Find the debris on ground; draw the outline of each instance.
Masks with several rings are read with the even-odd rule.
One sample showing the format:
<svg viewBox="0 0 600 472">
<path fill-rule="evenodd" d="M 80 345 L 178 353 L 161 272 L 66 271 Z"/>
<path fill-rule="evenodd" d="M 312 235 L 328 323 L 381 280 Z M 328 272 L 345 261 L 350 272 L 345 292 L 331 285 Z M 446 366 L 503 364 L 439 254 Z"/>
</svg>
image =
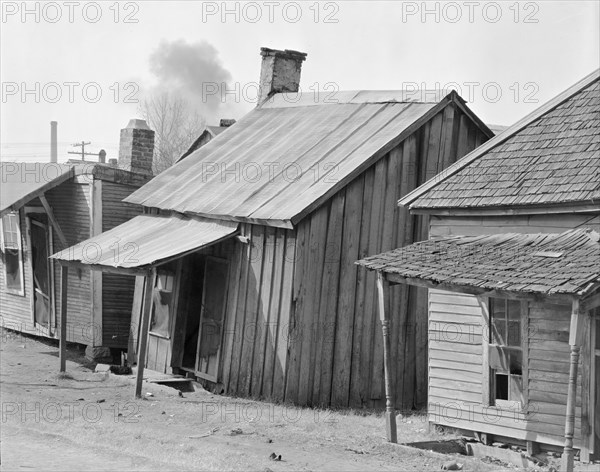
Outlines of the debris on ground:
<svg viewBox="0 0 600 472">
<path fill-rule="evenodd" d="M 280 461 L 282 460 L 282 456 L 280 455 L 278 455 L 273 452 L 269 457 L 270 460 L 275 461 Z"/>
<path fill-rule="evenodd" d="M 230 436 L 240 435 L 244 433 L 243 432 L 241 428 L 235 428 L 237 429 L 232 429 L 229 433 Z"/>
<path fill-rule="evenodd" d="M 459 463 L 455 460 L 451 461 L 449 461 L 442 464 L 441 469 L 444 470 L 462 470 L 463 466 L 463 464 Z"/>
<path fill-rule="evenodd" d="M 220 429 L 218 428 L 213 428 L 207 432 L 199 435 L 188 436 L 188 438 L 193 439 L 197 439 L 207 437 L 212 435 Z"/>
</svg>

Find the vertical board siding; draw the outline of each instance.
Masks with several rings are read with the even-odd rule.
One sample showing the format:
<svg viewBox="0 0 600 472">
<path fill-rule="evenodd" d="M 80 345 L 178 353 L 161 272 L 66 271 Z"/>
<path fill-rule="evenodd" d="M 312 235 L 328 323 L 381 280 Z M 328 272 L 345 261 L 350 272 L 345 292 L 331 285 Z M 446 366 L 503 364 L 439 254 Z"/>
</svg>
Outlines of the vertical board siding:
<svg viewBox="0 0 600 472">
<path fill-rule="evenodd" d="M 221 383 L 228 393 L 233 395 L 263 397 L 283 401 L 289 332 L 295 239 L 293 231 L 279 228 L 270 228 L 257 225 L 241 224 L 241 234 L 250 238 L 247 244 L 233 241 L 233 250 L 228 251 L 231 265 L 225 323 L 221 369 Z"/>
<path fill-rule="evenodd" d="M 476 142 L 486 139 L 480 130 L 455 106 L 450 105 L 374 164 L 322 206 L 297 225 L 297 253 L 307 256 L 297 258 L 294 276 L 294 327 L 289 358 L 285 399 L 295 403 L 360 407 L 382 407 L 384 403 L 383 355 L 381 327 L 377 311 L 375 274 L 353 264 L 358 259 L 428 238 L 428 220 L 410 215 L 405 209 L 396 207 L 397 200 L 471 150 Z M 392 287 L 390 293 L 392 351 L 394 358 L 393 382 L 396 388 L 396 406 L 408 409 L 425 405 L 427 388 L 427 291 Z M 338 265 L 332 269 L 327 253 L 339 254 Z M 322 341 L 332 332 L 330 345 Z M 337 273 L 337 284 L 330 279 Z"/>
<path fill-rule="evenodd" d="M 132 276 L 102 273 L 102 345 L 106 347 L 121 348 L 127 348 L 136 277 Z M 102 232 L 107 231 L 123 223 L 140 214 L 143 210 L 140 206 L 122 202 L 122 200 L 138 188 L 135 186 L 112 182 L 104 180 L 102 184 Z M 120 241 L 115 249 L 119 251 L 134 254 L 135 248 L 127 241 Z"/>
<path fill-rule="evenodd" d="M 429 396 L 428 415 L 431 422 L 452 427 L 560 446 L 564 444 L 564 430 L 570 359 L 568 340 L 571 306 L 536 302 L 529 302 L 529 314 L 525 331 L 529 332 L 527 374 L 527 414 L 513 409 L 502 409 L 492 406 L 484 406 L 483 370 L 487 368 L 483 360 L 483 338 L 487 336 L 487 325 L 480 302 L 476 296 L 430 289 L 429 312 Z M 578 376 L 578 389 L 576 405 L 575 445 L 581 444 L 581 370 Z"/>
</svg>

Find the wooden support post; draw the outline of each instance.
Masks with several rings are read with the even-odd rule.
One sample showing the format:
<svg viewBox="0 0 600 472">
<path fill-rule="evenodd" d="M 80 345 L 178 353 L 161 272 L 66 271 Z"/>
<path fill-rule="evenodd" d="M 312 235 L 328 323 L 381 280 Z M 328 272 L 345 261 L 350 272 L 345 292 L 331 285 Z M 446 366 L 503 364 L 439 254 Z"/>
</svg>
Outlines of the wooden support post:
<svg viewBox="0 0 600 472">
<path fill-rule="evenodd" d="M 569 343 L 571 347 L 568 392 L 565 425 L 565 441 L 561 470 L 565 472 L 573 472 L 574 466 L 574 457 L 573 442 L 575 421 L 578 365 L 580 353 L 580 349 L 583 332 L 583 316 L 579 310 L 579 300 L 573 300 Z"/>
<path fill-rule="evenodd" d="M 378 270 L 377 275 L 378 303 L 380 320 L 382 325 L 384 360 L 385 388 L 386 402 L 386 430 L 388 442 L 397 443 L 397 430 L 394 403 L 394 394 L 392 384 L 392 372 L 391 345 L 389 331 L 389 311 L 387 308 L 389 301 L 389 283 L 384 277 L 382 272 Z"/>
<path fill-rule="evenodd" d="M 66 355 L 67 333 L 67 315 L 68 293 L 68 265 L 61 265 L 61 292 L 60 315 L 60 331 L 59 350 L 60 372 L 66 372 Z"/>
<path fill-rule="evenodd" d="M 153 284 L 155 269 L 147 274 L 145 279 L 144 288 L 142 315 L 142 322 L 139 333 L 139 354 L 138 356 L 135 397 L 141 399 L 144 370 L 146 359 L 149 325 L 152 302 Z"/>
</svg>

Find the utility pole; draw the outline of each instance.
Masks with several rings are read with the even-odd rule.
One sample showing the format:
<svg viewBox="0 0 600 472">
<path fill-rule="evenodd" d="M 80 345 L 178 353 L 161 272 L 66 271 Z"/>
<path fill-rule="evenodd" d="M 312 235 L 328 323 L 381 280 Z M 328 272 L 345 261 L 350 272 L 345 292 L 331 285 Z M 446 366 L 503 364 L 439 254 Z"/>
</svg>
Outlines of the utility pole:
<svg viewBox="0 0 600 472">
<path fill-rule="evenodd" d="M 86 142 L 82 141 L 81 143 L 76 143 L 71 145 L 74 147 L 81 147 L 81 151 L 68 151 L 68 154 L 72 154 L 81 155 L 82 162 L 83 161 L 85 160 L 85 156 L 88 155 L 98 156 L 98 154 L 94 153 L 86 153 L 85 150 L 85 146 L 91 144 L 91 142 Z"/>
</svg>

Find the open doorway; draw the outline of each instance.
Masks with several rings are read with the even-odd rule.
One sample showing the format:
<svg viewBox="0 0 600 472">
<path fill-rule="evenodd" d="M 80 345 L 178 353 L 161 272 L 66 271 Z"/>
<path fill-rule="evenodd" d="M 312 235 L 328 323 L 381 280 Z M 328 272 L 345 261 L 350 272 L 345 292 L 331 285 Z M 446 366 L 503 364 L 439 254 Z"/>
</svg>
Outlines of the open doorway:
<svg viewBox="0 0 600 472">
<path fill-rule="evenodd" d="M 186 262 L 188 265 L 186 278 L 182 282 L 182 302 L 180 314 L 185 325 L 185 331 L 183 339 L 183 352 L 181 366 L 184 370 L 192 372 L 198 377 L 214 382 L 218 382 L 218 370 L 225 313 L 228 273 L 228 260 L 194 253 Z"/>
<path fill-rule="evenodd" d="M 33 281 L 33 293 L 34 297 L 33 308 L 33 314 L 34 322 L 41 327 L 52 331 L 53 323 L 53 305 L 52 301 L 53 287 L 50 263 L 48 258 L 51 253 L 49 227 L 46 222 L 41 221 L 41 215 L 36 215 L 36 219 L 29 217 L 31 249 L 31 257 Z"/>
</svg>

